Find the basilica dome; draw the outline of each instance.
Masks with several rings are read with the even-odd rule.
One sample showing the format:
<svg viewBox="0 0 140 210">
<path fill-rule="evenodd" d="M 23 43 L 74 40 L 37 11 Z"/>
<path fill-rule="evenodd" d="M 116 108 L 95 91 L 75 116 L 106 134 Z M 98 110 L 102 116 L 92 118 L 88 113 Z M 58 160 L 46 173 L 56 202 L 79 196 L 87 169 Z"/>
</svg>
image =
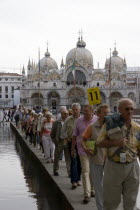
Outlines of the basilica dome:
<svg viewBox="0 0 140 210">
<path fill-rule="evenodd" d="M 67 55 L 66 60 L 66 67 L 72 66 L 74 61 L 76 60 L 81 66 L 84 66 L 88 68 L 93 68 L 93 57 L 90 51 L 85 48 L 86 44 L 83 40 L 81 36 L 81 40 L 80 37 L 77 43 L 77 47 L 70 50 Z"/>
<path fill-rule="evenodd" d="M 50 57 L 50 53 L 48 52 L 48 48 L 46 54 L 45 52 L 45 57 L 40 60 L 40 70 L 44 72 L 45 71 L 49 71 L 53 69 L 58 69 L 58 66 L 56 62 L 53 58 Z"/>
<path fill-rule="evenodd" d="M 126 66 L 126 62 L 124 58 L 123 60 L 122 58 L 118 56 L 118 51 L 116 49 L 116 47 L 115 47 L 113 52 L 112 53 L 113 56 L 111 58 L 107 59 L 105 65 L 105 69 L 109 69 L 110 62 L 111 64 L 111 71 L 119 71 L 119 72 L 123 71 Z"/>
</svg>

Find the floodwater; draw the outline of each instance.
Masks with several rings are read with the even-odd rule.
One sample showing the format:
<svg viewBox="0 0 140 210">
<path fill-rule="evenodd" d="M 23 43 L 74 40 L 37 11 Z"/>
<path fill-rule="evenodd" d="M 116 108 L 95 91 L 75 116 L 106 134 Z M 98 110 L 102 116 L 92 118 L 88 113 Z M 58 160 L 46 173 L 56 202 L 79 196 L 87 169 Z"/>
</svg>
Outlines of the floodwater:
<svg viewBox="0 0 140 210">
<path fill-rule="evenodd" d="M 59 197 L 55 195 L 55 190 L 52 185 L 50 186 L 47 181 L 45 176 L 38 165 L 31 158 L 20 145 L 14 134 L 10 128 L 9 123 L 6 124 L 0 123 L 0 210 L 61 210 L 65 209 L 59 201 Z M 137 210 L 140 210 L 140 189 L 137 200 Z"/>
<path fill-rule="evenodd" d="M 10 130 L 9 123 L 7 125 L 0 122 L 0 210 L 53 210 L 62 209 L 59 203 L 58 198 L 54 194 L 55 190 L 51 187 L 46 184 L 46 178 L 45 176 L 37 164 L 30 158 L 28 154 L 25 154 L 25 152 L 18 142 L 12 130 Z"/>
</svg>

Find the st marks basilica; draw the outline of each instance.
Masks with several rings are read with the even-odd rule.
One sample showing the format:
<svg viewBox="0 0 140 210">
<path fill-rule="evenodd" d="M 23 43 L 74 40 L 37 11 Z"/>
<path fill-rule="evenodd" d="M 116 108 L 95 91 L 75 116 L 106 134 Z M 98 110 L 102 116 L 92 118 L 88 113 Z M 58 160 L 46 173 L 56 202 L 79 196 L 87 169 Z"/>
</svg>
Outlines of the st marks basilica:
<svg viewBox="0 0 140 210">
<path fill-rule="evenodd" d="M 29 60 L 27 68 L 27 77 L 25 74 L 25 69 L 23 66 L 22 73 L 21 100 L 21 104 L 29 108 L 32 108 L 38 106 L 42 107 L 47 107 L 51 110 L 58 111 L 60 106 L 64 105 L 70 108 L 72 103 L 77 102 L 82 105 L 88 103 L 87 96 L 87 89 L 99 86 L 102 102 L 104 103 L 110 104 L 112 111 L 117 111 L 117 102 L 120 98 L 125 97 L 131 98 L 136 104 L 139 109 L 140 107 L 140 95 L 139 91 L 140 85 L 140 68 L 134 68 L 127 67 L 127 63 L 125 59 L 118 56 L 118 53 L 115 46 L 110 58 L 106 59 L 104 68 L 100 70 L 99 65 L 95 70 L 93 62 L 93 57 L 90 51 L 86 48 L 86 44 L 82 37 L 79 37 L 75 48 L 71 49 L 67 54 L 65 64 L 62 58 L 60 69 L 55 60 L 51 56 L 47 48 L 45 55 L 45 57 L 41 59 L 37 65 Z"/>
</svg>

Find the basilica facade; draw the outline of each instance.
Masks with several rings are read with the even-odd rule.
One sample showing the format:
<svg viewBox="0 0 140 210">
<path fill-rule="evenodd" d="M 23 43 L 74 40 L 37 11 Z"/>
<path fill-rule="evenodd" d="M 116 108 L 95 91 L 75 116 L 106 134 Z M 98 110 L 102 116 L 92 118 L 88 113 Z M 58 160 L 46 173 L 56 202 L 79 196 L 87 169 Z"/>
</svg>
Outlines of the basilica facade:
<svg viewBox="0 0 140 210">
<path fill-rule="evenodd" d="M 72 103 L 77 102 L 82 106 L 86 103 L 88 103 L 87 96 L 87 89 L 98 86 L 100 90 L 101 97 L 102 103 L 106 103 L 110 105 L 112 111 L 117 111 L 117 102 L 120 98 L 125 97 L 132 99 L 136 104 L 139 109 L 140 107 L 140 95 L 139 91 L 140 85 L 140 68 L 133 68 L 128 67 L 125 58 L 118 57 L 118 53 L 115 46 L 110 59 L 106 59 L 105 64 L 103 69 L 98 68 L 94 68 L 93 57 L 90 51 L 86 48 L 86 44 L 81 36 L 79 37 L 75 48 L 71 49 L 67 54 L 65 64 L 62 58 L 60 69 L 55 60 L 51 56 L 47 48 L 44 58 L 40 59 L 39 63 L 37 65 L 29 60 L 27 68 L 27 75 L 25 75 L 25 69 L 23 66 L 22 75 L 21 100 L 21 104 L 29 108 L 32 108 L 37 106 L 42 107 L 47 107 L 51 110 L 58 111 L 60 106 L 64 105 L 70 108 Z"/>
</svg>

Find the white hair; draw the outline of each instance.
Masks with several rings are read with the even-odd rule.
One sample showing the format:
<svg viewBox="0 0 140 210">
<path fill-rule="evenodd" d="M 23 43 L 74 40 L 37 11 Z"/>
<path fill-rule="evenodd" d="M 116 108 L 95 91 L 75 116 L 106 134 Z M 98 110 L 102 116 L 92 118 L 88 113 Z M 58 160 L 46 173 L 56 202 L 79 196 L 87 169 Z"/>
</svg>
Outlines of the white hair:
<svg viewBox="0 0 140 210">
<path fill-rule="evenodd" d="M 67 109 L 66 106 L 61 106 L 60 108 L 60 112 L 62 112 L 62 111 Z"/>
<path fill-rule="evenodd" d="M 131 99 L 127 98 L 121 98 L 118 102 L 118 108 L 122 106 L 124 104 L 122 103 L 128 102 L 132 104 L 134 108 L 135 106 L 135 104 Z"/>
<path fill-rule="evenodd" d="M 77 108 L 81 109 L 81 105 L 78 103 L 73 103 L 72 105 L 72 109 L 73 107 L 77 107 Z"/>
</svg>

